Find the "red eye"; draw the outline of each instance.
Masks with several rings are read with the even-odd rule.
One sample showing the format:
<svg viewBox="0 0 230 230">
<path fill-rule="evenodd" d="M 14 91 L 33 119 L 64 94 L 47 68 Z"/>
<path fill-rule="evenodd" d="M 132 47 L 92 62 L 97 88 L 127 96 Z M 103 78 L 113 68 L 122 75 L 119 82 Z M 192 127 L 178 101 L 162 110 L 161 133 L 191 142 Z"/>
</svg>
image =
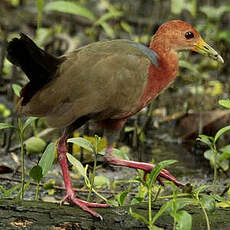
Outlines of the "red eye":
<svg viewBox="0 0 230 230">
<path fill-rule="evenodd" d="M 189 31 L 185 33 L 185 38 L 188 39 L 194 38 L 194 36 L 193 32 Z"/>
</svg>

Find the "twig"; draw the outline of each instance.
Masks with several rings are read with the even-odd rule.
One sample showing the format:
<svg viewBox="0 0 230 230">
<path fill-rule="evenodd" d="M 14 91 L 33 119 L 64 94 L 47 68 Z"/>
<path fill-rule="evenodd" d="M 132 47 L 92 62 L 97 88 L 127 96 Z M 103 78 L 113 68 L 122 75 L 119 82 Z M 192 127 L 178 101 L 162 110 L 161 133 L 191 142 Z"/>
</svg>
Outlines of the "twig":
<svg viewBox="0 0 230 230">
<path fill-rule="evenodd" d="M 13 178 L 5 177 L 1 177 L 0 175 L 0 180 L 10 181 L 14 182 L 21 183 L 21 181 L 22 180 Z M 115 194 L 115 195 L 119 193 L 119 192 L 114 191 L 98 190 L 97 191 L 97 192 L 105 194 Z M 88 189 L 82 189 L 74 188 L 74 191 L 78 193 L 87 193 L 89 192 Z M 66 187 L 61 186 L 58 186 L 54 185 L 52 188 L 59 190 L 63 190 L 64 192 L 65 188 Z M 32 182 L 29 184 L 36 186 L 37 186 L 37 183 L 33 182 Z M 135 195 L 137 193 L 132 192 L 128 193 L 131 195 Z M 40 187 L 43 187 L 44 185 L 44 183 L 39 184 Z"/>
</svg>

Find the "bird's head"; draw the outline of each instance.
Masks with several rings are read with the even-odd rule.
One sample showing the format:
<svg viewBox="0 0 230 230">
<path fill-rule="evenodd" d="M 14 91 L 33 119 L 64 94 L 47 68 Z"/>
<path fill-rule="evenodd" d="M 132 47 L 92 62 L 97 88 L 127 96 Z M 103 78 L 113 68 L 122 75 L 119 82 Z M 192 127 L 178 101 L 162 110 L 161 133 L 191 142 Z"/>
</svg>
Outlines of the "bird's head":
<svg viewBox="0 0 230 230">
<path fill-rule="evenodd" d="M 158 38 L 167 42 L 161 45 L 169 46 L 169 48 L 175 51 L 187 50 L 191 50 L 206 56 L 208 56 L 213 59 L 219 62 L 224 63 L 224 61 L 222 57 L 210 46 L 206 43 L 204 41 L 201 37 L 197 30 L 187 23 L 183 21 L 177 20 L 175 20 L 167 22 L 160 26 L 154 37 L 154 40 Z"/>
</svg>

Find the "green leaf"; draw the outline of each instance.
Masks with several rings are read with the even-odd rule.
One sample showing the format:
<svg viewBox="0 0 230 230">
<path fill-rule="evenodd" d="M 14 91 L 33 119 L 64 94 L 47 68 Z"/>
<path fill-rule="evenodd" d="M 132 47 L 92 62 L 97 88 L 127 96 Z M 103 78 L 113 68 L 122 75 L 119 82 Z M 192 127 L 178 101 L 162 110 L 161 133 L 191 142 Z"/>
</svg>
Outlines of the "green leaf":
<svg viewBox="0 0 230 230">
<path fill-rule="evenodd" d="M 190 214 L 186 211 L 184 210 L 180 210 L 182 211 L 178 211 L 175 215 L 174 217 L 176 220 L 176 229 L 179 230 L 190 230 L 192 226 L 192 218 Z"/>
<path fill-rule="evenodd" d="M 216 134 L 214 138 L 214 144 L 218 139 L 218 138 L 226 132 L 230 130 L 230 125 L 228 126 L 227 126 L 219 130 Z"/>
<path fill-rule="evenodd" d="M 38 165 L 35 166 L 31 169 L 29 174 L 31 178 L 37 182 L 37 183 L 41 183 L 39 182 L 41 181 L 43 177 L 42 172 L 42 168 Z"/>
<path fill-rule="evenodd" d="M 162 205 L 160 209 L 154 216 L 152 220 L 152 224 L 154 224 L 159 217 L 168 209 L 172 207 L 173 203 L 173 200 L 171 200 Z"/>
<path fill-rule="evenodd" d="M 225 12 L 230 11 L 230 7 L 226 6 L 221 6 L 217 8 L 218 7 L 208 6 L 202 6 L 204 7 L 200 7 L 200 11 L 204 13 L 207 17 L 211 19 L 216 20 L 220 19 L 221 15 Z"/>
<path fill-rule="evenodd" d="M 104 22 L 105 22 L 110 19 L 114 18 L 118 18 L 122 16 L 124 14 L 120 11 L 112 11 L 114 12 L 109 12 L 102 15 L 95 23 L 95 25 L 100 25 Z"/>
<path fill-rule="evenodd" d="M 224 107 L 230 109 L 230 99 L 226 100 L 219 100 L 218 103 Z"/>
<path fill-rule="evenodd" d="M 230 152 L 223 152 L 220 156 L 222 160 L 230 159 Z"/>
<path fill-rule="evenodd" d="M 122 159 L 129 160 L 129 158 L 127 154 L 123 151 L 121 150 L 123 149 L 119 149 L 113 148 L 113 154 L 117 157 Z"/>
<path fill-rule="evenodd" d="M 203 193 L 200 199 L 200 203 L 201 201 L 203 205 L 206 210 L 210 212 L 214 211 L 214 210 L 216 206 L 215 199 L 211 196 L 204 194 Z"/>
<path fill-rule="evenodd" d="M 41 46 L 42 46 L 51 33 L 52 28 L 51 30 L 51 28 L 47 28 L 41 27 L 43 28 L 37 28 L 36 33 L 36 44 L 40 45 Z"/>
<path fill-rule="evenodd" d="M 11 112 L 4 104 L 0 103 L 0 115 L 4 117 L 5 118 L 10 116 Z"/>
<path fill-rule="evenodd" d="M 84 174 L 85 176 L 84 177 L 85 183 L 88 188 L 92 188 L 90 187 L 92 186 L 88 177 L 87 178 L 88 172 L 88 164 L 86 164 L 85 168 L 83 168 L 84 170 Z M 80 164 L 82 163 L 80 162 L 79 162 Z M 81 166 L 83 167 L 83 165 Z M 81 175 L 83 175 L 82 173 Z"/>
<path fill-rule="evenodd" d="M 43 152 L 43 151 L 46 146 L 46 142 L 42 139 L 38 137 L 31 137 L 24 142 L 26 146 L 26 150 L 27 154 L 35 154 Z"/>
<path fill-rule="evenodd" d="M 224 30 L 222 31 L 218 31 L 218 40 L 223 40 L 227 42 L 228 43 L 230 43 L 230 31 L 228 30 L 229 31 Z"/>
<path fill-rule="evenodd" d="M 140 203 L 144 201 L 144 198 L 138 197 L 134 197 L 131 201 L 131 205 L 139 204 Z"/>
<path fill-rule="evenodd" d="M 21 188 L 21 184 L 18 184 L 14 186 L 9 189 L 8 190 L 4 188 L 4 187 L 0 185 L 0 189 L 3 193 L 0 197 L 0 199 L 2 199 L 6 197 L 10 197 L 13 192 Z"/>
<path fill-rule="evenodd" d="M 126 198 L 129 192 L 128 191 L 125 191 L 121 192 L 116 195 L 115 196 L 118 201 L 120 206 L 123 206 Z"/>
<path fill-rule="evenodd" d="M 108 200 L 107 203 L 109 205 L 117 207 L 119 206 L 119 203 L 115 200 Z"/>
<path fill-rule="evenodd" d="M 16 96 L 20 97 L 20 92 L 22 88 L 20 85 L 16 84 L 12 84 L 12 88 L 14 92 L 16 95 Z"/>
<path fill-rule="evenodd" d="M 94 184 L 97 188 L 108 187 L 109 187 L 110 183 L 110 181 L 108 177 L 102 176 L 95 176 L 94 179 Z"/>
<path fill-rule="evenodd" d="M 39 118 L 35 117 L 29 117 L 26 121 L 23 126 L 23 131 L 34 121 Z"/>
<path fill-rule="evenodd" d="M 47 190 L 53 189 L 53 187 L 54 187 L 56 183 L 54 179 L 50 179 L 44 183 L 43 186 L 44 189 Z"/>
<path fill-rule="evenodd" d="M 220 167 L 225 171 L 227 171 L 229 168 L 229 160 L 223 157 L 222 159 L 222 155 L 218 158 L 220 158 L 218 164 L 219 168 Z M 228 157 L 230 156 L 229 154 Z M 226 158 L 226 155 L 225 156 Z"/>
<path fill-rule="evenodd" d="M 213 137 L 209 136 L 207 136 L 202 134 L 198 136 L 200 137 L 196 139 L 207 145 L 210 147 L 212 146 Z"/>
<path fill-rule="evenodd" d="M 219 150 L 222 152 L 225 152 L 230 153 L 230 145 L 227 145 L 223 147 Z"/>
<path fill-rule="evenodd" d="M 213 151 L 212 150 L 208 150 L 204 152 L 204 157 L 208 160 L 209 160 L 211 165 L 213 166 L 215 161 L 215 155 Z"/>
<path fill-rule="evenodd" d="M 22 192 L 22 187 L 20 183 L 20 188 L 21 186 L 20 190 L 15 198 L 15 200 L 20 200 Z M 29 186 L 31 181 L 29 180 L 28 180 L 24 187 L 24 192 L 28 190 Z"/>
<path fill-rule="evenodd" d="M 198 74 L 199 72 L 195 66 L 191 62 L 184 60 L 179 60 L 179 66 L 187 69 L 194 72 L 194 74 Z"/>
<path fill-rule="evenodd" d="M 70 138 L 66 141 L 69 142 L 76 144 L 85 149 L 91 152 L 94 152 L 93 145 L 87 140 L 81 137 L 76 137 L 78 138 Z"/>
<path fill-rule="evenodd" d="M 18 128 L 10 124 L 6 123 L 0 123 L 0 129 L 12 128 L 16 129 Z"/>
<path fill-rule="evenodd" d="M 196 16 L 197 7 L 196 6 L 196 0 L 189 0 L 191 1 L 185 0 L 171 0 L 171 12 L 174 14 L 181 14 L 182 10 L 188 10 L 192 16 Z"/>
<path fill-rule="evenodd" d="M 164 229 L 154 225 L 152 226 L 152 230 L 164 230 Z"/>
<path fill-rule="evenodd" d="M 199 200 L 199 196 L 200 192 L 202 192 L 208 188 L 215 186 L 213 185 L 204 185 L 202 186 L 201 186 L 194 190 L 193 194 L 194 194 L 197 200 Z"/>
<path fill-rule="evenodd" d="M 113 154 L 117 157 L 122 159 L 129 160 L 129 158 L 127 154 L 125 153 L 127 152 L 126 149 L 121 147 L 120 149 L 113 148 Z M 106 149 L 104 149 L 97 154 L 99 154 L 103 156 L 105 155 Z"/>
<path fill-rule="evenodd" d="M 48 171 L 51 169 L 54 159 L 55 146 L 54 143 L 50 143 L 47 147 L 40 160 L 38 164 L 42 169 L 42 173 L 43 177 L 45 177 Z"/>
<path fill-rule="evenodd" d="M 152 186 L 156 181 L 157 177 L 160 173 L 162 169 L 163 169 L 167 166 L 175 163 L 176 162 L 178 161 L 174 160 L 166 160 L 164 161 L 163 161 L 159 163 L 154 167 L 149 176 L 149 178 L 148 187 L 151 188 Z"/>
<path fill-rule="evenodd" d="M 176 210 L 181 210 L 179 209 L 185 208 L 183 207 L 189 204 L 195 203 L 197 202 L 193 200 L 195 199 L 187 198 L 177 198 L 175 202 L 176 208 Z"/>
<path fill-rule="evenodd" d="M 8 190 L 6 189 L 1 185 L 0 186 L 0 191 L 2 191 L 4 193 Z"/>
<path fill-rule="evenodd" d="M 133 27 L 128 24 L 127 22 L 122 20 L 120 23 L 122 29 L 131 35 L 132 33 L 133 35 Z M 127 132 L 132 131 L 135 130 L 135 127 L 131 127 L 129 126 L 128 129 L 125 127 L 125 132 Z"/>
<path fill-rule="evenodd" d="M 219 196 L 221 195 L 215 194 L 211 194 L 210 196 L 214 198 L 216 201 L 221 202 L 228 202 L 228 200 L 223 197 Z"/>
<path fill-rule="evenodd" d="M 73 2 L 63 1 L 52 1 L 54 2 L 50 2 L 45 6 L 44 10 L 49 11 L 55 11 L 63 13 L 67 13 L 81 16 L 85 17 L 91 20 L 94 20 L 95 18 L 94 14 L 89 10 L 88 9 L 83 7 L 78 4 Z"/>
<path fill-rule="evenodd" d="M 135 127 L 130 126 L 126 126 L 124 130 L 124 132 L 133 132 L 135 129 Z"/>
<path fill-rule="evenodd" d="M 86 175 L 84 167 L 81 163 L 81 162 L 76 159 L 76 158 L 71 155 L 72 154 L 67 153 L 67 157 L 70 163 L 78 170 L 80 174 L 86 178 Z"/>
<path fill-rule="evenodd" d="M 131 216 L 138 220 L 139 220 L 145 223 L 146 224 L 148 224 L 148 220 L 143 216 L 137 213 L 132 211 L 132 208 L 130 208 L 129 211 Z"/>
<path fill-rule="evenodd" d="M 101 24 L 101 26 L 104 30 L 107 36 L 111 38 L 114 38 L 115 36 L 114 30 L 112 29 L 111 25 L 106 22 L 101 22 L 100 26 Z"/>
</svg>

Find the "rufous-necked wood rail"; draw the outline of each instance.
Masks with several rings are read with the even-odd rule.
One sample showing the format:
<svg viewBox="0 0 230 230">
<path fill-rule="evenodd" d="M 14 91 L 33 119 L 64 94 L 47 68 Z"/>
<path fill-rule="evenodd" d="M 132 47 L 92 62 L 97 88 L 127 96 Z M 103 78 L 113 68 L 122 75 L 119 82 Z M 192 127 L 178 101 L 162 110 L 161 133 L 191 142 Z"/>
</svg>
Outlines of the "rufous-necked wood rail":
<svg viewBox="0 0 230 230">
<path fill-rule="evenodd" d="M 21 95 L 17 110 L 28 116 L 45 117 L 51 126 L 65 129 L 59 141 L 57 149 L 59 162 L 62 170 L 66 191 L 66 195 L 63 200 L 78 206 L 97 217 L 102 217 L 89 207 L 107 207 L 106 204 L 89 203 L 75 197 L 68 170 L 66 155 L 67 150 L 66 143 L 70 133 L 84 124 L 91 119 L 103 128 L 108 145 L 103 159 L 109 164 L 139 169 L 149 172 L 154 168 L 154 164 L 119 159 L 113 155 L 113 145 L 126 121 L 129 117 L 135 114 L 148 104 L 175 79 L 178 71 L 178 52 L 184 50 L 192 50 L 212 58 L 223 63 L 223 59 L 215 50 L 205 43 L 198 32 L 188 23 L 176 19 L 160 26 L 150 43 L 149 48 L 141 44 L 127 40 L 99 41 L 77 49 L 60 57 L 53 56 L 36 46 L 34 42 L 22 33 L 20 38 L 14 38 L 8 45 L 8 60 L 20 67 L 30 80 L 21 91 Z M 158 177 L 172 181 L 178 186 L 183 186 L 166 170 L 162 170 Z"/>
</svg>

